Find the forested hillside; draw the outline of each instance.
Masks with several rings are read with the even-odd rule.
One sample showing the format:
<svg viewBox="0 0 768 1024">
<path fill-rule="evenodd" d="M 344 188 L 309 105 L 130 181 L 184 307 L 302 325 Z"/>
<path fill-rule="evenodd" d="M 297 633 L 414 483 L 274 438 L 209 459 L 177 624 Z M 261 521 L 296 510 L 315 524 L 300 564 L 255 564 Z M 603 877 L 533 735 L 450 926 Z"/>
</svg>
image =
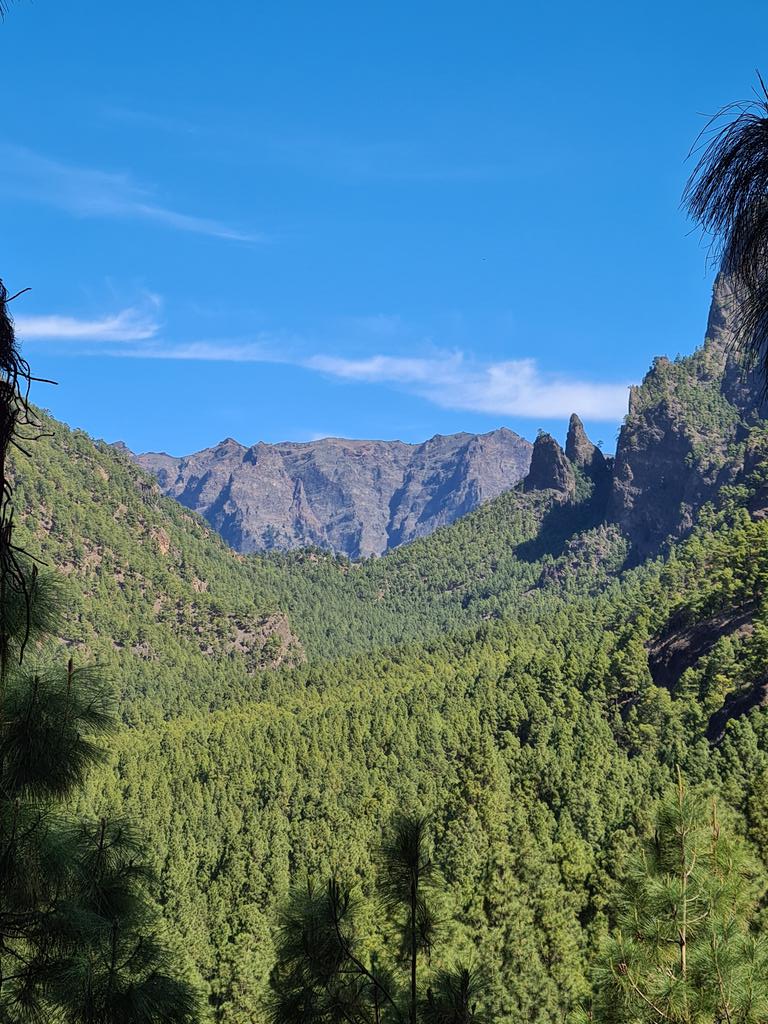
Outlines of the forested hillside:
<svg viewBox="0 0 768 1024">
<path fill-rule="evenodd" d="M 113 665 L 125 705 L 144 715 L 149 705 L 171 715 L 190 707 L 207 708 L 252 697 L 262 683 L 261 669 L 407 641 L 459 630 L 574 590 L 581 593 L 599 585 L 622 564 L 625 546 L 614 529 L 601 527 L 585 538 L 578 533 L 597 521 L 588 485 L 578 500 L 564 508 L 554 492 L 509 491 L 452 525 L 385 558 L 358 563 L 314 549 L 291 553 L 246 557 L 233 552 L 201 518 L 161 495 L 154 481 L 113 448 L 45 417 L 46 435 L 35 446 L 33 460 L 17 453 L 18 501 L 22 533 L 31 551 L 59 569 L 71 609 L 68 641 Z"/>
<path fill-rule="evenodd" d="M 761 853 L 768 855 L 766 715 L 758 709 L 745 716 L 739 701 L 762 691 L 768 628 L 763 596 L 768 576 L 768 524 L 743 511 L 752 493 L 745 485 L 682 546 L 671 561 L 634 570 L 600 597 L 574 599 L 536 620 L 490 622 L 471 635 L 371 656 L 362 654 L 317 668 L 304 664 L 278 680 L 261 701 L 215 713 L 186 715 L 162 727 L 123 734 L 106 794 L 92 799 L 123 799 L 134 813 L 142 813 L 155 839 L 167 914 L 207 984 L 215 1020 L 249 1021 L 264 991 L 272 956 L 271 929 L 292 878 L 335 871 L 366 889 L 376 877 L 372 856 L 384 822 L 403 802 L 432 809 L 454 918 L 453 949 L 474 949 L 496 980 L 492 1005 L 500 1020 L 556 1020 L 584 989 L 588 959 L 607 924 L 613 881 L 658 796 L 681 764 L 691 782 L 714 786 L 736 810 Z M 648 650 L 674 631 L 684 646 L 687 629 L 746 599 L 751 603 L 749 626 L 711 631 L 705 652 L 670 685 L 657 685 L 649 671 Z M 726 706 L 738 717 L 712 735 L 711 722 Z"/>
<path fill-rule="evenodd" d="M 99 811 L 118 804 L 144 823 L 162 881 L 161 910 L 190 973 L 206 994 L 211 1020 L 233 1024 L 262 1022 L 277 921 L 291 883 L 335 872 L 366 894 L 375 886 L 377 847 L 385 824 L 399 807 L 414 807 L 432 814 L 445 895 L 446 961 L 461 951 L 479 958 L 492 980 L 488 1007 L 497 1022 L 558 1021 L 588 989 L 588 962 L 610 923 L 612 899 L 629 851 L 651 820 L 655 802 L 680 765 L 692 785 L 714 790 L 768 865 L 768 716 L 762 706 L 768 684 L 768 432 L 720 339 L 712 335 L 705 348 L 691 358 L 657 363 L 633 399 L 613 475 L 580 434 L 564 454 L 550 437 L 536 441 L 534 483 L 507 492 L 464 518 L 384 557 L 356 563 L 315 550 L 244 557 L 230 550 L 200 518 L 161 496 L 155 484 L 119 452 L 49 420 L 51 436 L 15 462 L 19 513 L 29 547 L 59 570 L 70 610 L 65 637 L 79 659 L 95 656 L 106 665 L 119 693 L 124 724 L 110 761 L 83 797 L 84 808 Z"/>
</svg>

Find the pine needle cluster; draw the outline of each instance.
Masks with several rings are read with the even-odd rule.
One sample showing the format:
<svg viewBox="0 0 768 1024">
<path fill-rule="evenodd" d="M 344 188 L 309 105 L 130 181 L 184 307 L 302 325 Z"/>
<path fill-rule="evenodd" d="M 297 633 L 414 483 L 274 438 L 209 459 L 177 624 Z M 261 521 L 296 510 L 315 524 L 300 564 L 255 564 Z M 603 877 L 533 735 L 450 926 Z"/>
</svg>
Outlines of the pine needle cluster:
<svg viewBox="0 0 768 1024">
<path fill-rule="evenodd" d="M 631 867 L 617 905 L 615 934 L 606 945 L 594 973 L 595 1000 L 577 1019 L 590 1020 L 606 1024 L 638 1024 L 667 1021 L 671 1024 L 759 1024 L 768 1018 L 768 941 L 751 927 L 761 891 L 758 872 L 747 848 L 720 822 L 716 801 L 707 802 L 686 788 L 681 777 L 676 788 L 658 811 L 656 829 Z"/>
<path fill-rule="evenodd" d="M 728 312 L 736 344 L 763 372 L 768 387 L 768 286 L 768 91 L 761 77 L 753 101 L 728 104 L 711 119 L 700 136 L 699 158 L 685 189 L 683 202 L 689 214 L 712 238 L 714 255 L 732 288 L 732 307 Z"/>
</svg>

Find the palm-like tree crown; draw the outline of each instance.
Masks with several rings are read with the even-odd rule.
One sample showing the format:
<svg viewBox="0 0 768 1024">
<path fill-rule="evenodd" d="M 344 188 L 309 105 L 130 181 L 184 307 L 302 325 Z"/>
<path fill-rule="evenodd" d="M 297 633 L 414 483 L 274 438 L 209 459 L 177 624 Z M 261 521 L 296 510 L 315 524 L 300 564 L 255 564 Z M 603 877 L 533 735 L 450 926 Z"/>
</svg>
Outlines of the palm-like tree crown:
<svg viewBox="0 0 768 1024">
<path fill-rule="evenodd" d="M 768 91 L 761 77 L 758 91 L 753 101 L 729 104 L 711 119 L 699 138 L 699 158 L 686 186 L 682 201 L 690 215 L 712 238 L 714 256 L 721 262 L 721 270 L 729 279 L 733 295 L 733 308 L 728 311 L 736 344 L 748 359 L 762 371 L 764 380 L 768 379 Z"/>
</svg>

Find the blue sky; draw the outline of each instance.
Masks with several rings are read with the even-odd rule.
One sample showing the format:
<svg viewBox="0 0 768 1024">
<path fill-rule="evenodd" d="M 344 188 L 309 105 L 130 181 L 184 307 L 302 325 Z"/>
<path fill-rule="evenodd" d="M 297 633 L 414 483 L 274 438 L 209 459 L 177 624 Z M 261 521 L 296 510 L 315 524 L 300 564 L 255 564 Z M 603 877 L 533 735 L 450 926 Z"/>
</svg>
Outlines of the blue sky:
<svg viewBox="0 0 768 1024">
<path fill-rule="evenodd" d="M 21 341 L 35 372 L 59 380 L 58 389 L 36 388 L 35 399 L 71 424 L 135 448 L 185 453 L 233 436 L 246 443 L 333 435 L 421 440 L 434 434 L 508 426 L 532 438 L 541 426 L 562 437 L 569 412 L 580 412 L 594 438 L 612 450 L 629 383 L 640 380 L 654 354 L 689 353 L 702 339 L 711 284 L 705 250 L 679 210 L 687 153 L 708 112 L 751 93 L 756 66 L 765 69 L 768 10 L 764 3 L 652 2 L 643 4 L 474 2 L 176 3 L 19 0 L 0 25 L 0 84 L 5 102 L 0 137 L 0 271 L 10 289 L 33 288 L 14 304 Z"/>
</svg>

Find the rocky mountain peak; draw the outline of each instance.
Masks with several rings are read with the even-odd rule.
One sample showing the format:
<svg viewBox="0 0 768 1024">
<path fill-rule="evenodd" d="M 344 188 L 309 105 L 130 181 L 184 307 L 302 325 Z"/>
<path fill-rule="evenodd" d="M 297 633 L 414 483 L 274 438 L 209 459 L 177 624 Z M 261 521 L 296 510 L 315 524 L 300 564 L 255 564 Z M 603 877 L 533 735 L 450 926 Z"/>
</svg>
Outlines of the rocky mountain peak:
<svg viewBox="0 0 768 1024">
<path fill-rule="evenodd" d="M 552 489 L 565 497 L 574 494 L 576 483 L 573 468 L 563 449 L 551 434 L 542 431 L 537 437 L 533 447 L 530 469 L 524 483 L 525 492 Z"/>
<path fill-rule="evenodd" d="M 180 459 L 156 453 L 134 456 L 137 463 L 154 474 L 163 492 L 201 513 L 232 546 L 243 552 L 318 546 L 357 558 L 377 555 L 449 523 L 519 483 L 529 468 L 532 445 L 506 428 L 483 434 L 437 435 L 421 444 L 329 438 L 303 443 L 256 444 L 247 448 L 230 437 L 209 449 Z"/>
<path fill-rule="evenodd" d="M 565 450 L 565 454 L 572 464 L 584 470 L 589 477 L 603 476 L 607 471 L 607 465 L 605 457 L 599 448 L 588 437 L 582 422 L 578 415 L 574 413 L 570 418 Z"/>
</svg>

